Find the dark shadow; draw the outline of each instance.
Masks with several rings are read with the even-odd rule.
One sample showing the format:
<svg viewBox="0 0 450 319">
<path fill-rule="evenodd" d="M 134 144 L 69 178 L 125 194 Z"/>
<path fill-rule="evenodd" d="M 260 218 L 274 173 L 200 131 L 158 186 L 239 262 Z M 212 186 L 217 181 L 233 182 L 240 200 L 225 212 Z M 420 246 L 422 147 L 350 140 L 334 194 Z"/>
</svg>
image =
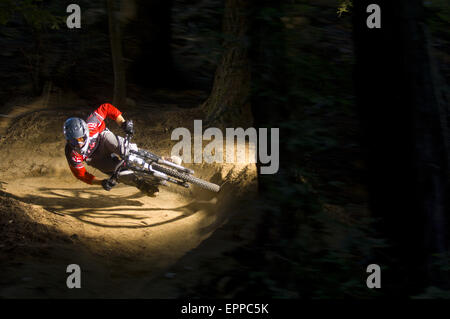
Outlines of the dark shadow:
<svg viewBox="0 0 450 319">
<path fill-rule="evenodd" d="M 171 208 L 160 208 L 142 207 L 143 203 L 134 199 L 141 198 L 145 196 L 142 192 L 137 192 L 128 196 L 120 196 L 107 194 L 103 195 L 101 187 L 79 188 L 60 188 L 42 187 L 38 189 L 42 195 L 27 195 L 22 197 L 1 191 L 1 194 L 29 204 L 39 205 L 49 212 L 62 216 L 71 216 L 81 221 L 92 225 L 110 228 L 145 228 L 158 226 L 179 220 L 192 215 L 201 210 L 211 209 L 216 203 L 212 201 L 207 201 L 195 200 L 188 204 L 182 206 Z M 88 218 L 125 218 L 129 220 L 141 221 L 148 218 L 149 216 L 121 213 L 130 210 L 129 206 L 134 206 L 131 210 L 144 212 L 161 211 L 174 211 L 181 212 L 181 215 L 171 219 L 151 224 L 144 222 L 140 225 L 112 225 L 85 219 Z M 66 212 L 67 209 L 78 209 L 74 212 Z M 62 194 L 58 191 L 68 192 L 71 195 Z M 56 197 L 48 197 L 44 195 L 51 195 Z"/>
<path fill-rule="evenodd" d="M 216 204 L 214 202 L 204 201 L 199 201 L 195 200 L 188 204 L 173 208 L 145 208 L 133 209 L 137 211 L 149 212 L 154 211 L 174 211 L 181 212 L 182 214 L 174 218 L 165 221 L 149 224 L 146 223 L 142 225 L 112 225 L 102 224 L 87 220 L 84 220 L 83 217 L 89 217 L 94 218 L 97 216 L 103 218 L 125 218 L 132 219 L 137 221 L 147 219 L 148 216 L 113 213 L 124 209 L 104 209 L 100 212 L 92 211 L 92 209 L 88 209 L 71 213 L 70 215 L 82 221 L 92 225 L 100 226 L 110 228 L 145 228 L 159 226 L 169 223 L 191 216 L 201 210 L 210 209 Z M 112 213 L 105 215 L 105 211 Z"/>
<path fill-rule="evenodd" d="M 219 227 L 236 213 L 246 213 L 248 209 L 248 203 L 253 202 L 253 196 L 251 191 L 252 187 L 248 187 L 246 191 L 239 187 L 238 182 L 229 182 L 230 179 L 226 177 L 224 183 L 221 173 L 217 173 L 211 177 L 210 181 L 221 186 L 219 193 L 214 193 L 198 188 L 195 189 L 194 194 L 195 198 L 200 198 L 204 200 L 209 199 L 213 196 L 216 197 L 218 205 L 214 211 L 206 211 L 207 214 L 214 214 L 215 217 L 214 222 L 203 227 L 198 230 L 200 234 L 204 235 L 210 233 Z M 248 172 L 244 169 L 233 180 L 238 181 L 245 179 L 244 175 Z"/>
</svg>

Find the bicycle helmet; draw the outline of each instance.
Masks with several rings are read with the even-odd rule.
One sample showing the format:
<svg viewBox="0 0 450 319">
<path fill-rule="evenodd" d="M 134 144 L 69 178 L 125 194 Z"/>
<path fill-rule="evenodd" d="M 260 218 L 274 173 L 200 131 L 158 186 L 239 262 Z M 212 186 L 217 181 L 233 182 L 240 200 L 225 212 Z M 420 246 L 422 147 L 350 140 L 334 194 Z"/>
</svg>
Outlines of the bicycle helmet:
<svg viewBox="0 0 450 319">
<path fill-rule="evenodd" d="M 65 120 L 63 131 L 64 131 L 64 135 L 69 144 L 77 151 L 81 153 L 81 154 L 85 154 L 88 148 L 90 139 L 89 134 L 89 129 L 85 121 L 80 118 L 73 117 Z"/>
</svg>

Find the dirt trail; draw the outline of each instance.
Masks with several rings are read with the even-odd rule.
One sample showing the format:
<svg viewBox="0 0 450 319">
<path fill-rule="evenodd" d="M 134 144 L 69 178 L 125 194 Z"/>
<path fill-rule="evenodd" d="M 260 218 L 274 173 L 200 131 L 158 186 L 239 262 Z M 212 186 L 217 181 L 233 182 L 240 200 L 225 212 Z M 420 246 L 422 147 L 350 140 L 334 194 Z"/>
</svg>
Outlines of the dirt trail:
<svg viewBox="0 0 450 319">
<path fill-rule="evenodd" d="M 88 107 L 82 109 L 70 108 L 70 103 L 66 103 L 66 109 L 57 109 L 47 101 L 35 101 L 17 116 L 5 117 L 1 125 L 8 127 L 0 144 L 0 152 L 3 158 L 0 168 L 0 199 L 2 206 L 0 220 L 3 231 L 3 243 L 0 247 L 5 264 L 0 280 L 0 297 L 25 297 L 29 298 L 54 297 L 62 298 L 79 297 L 131 298 L 144 297 L 151 288 L 153 278 L 163 275 L 167 269 L 189 251 L 196 247 L 232 216 L 233 209 L 239 202 L 239 198 L 253 192 L 255 188 L 256 171 L 253 164 L 227 165 L 185 165 L 195 170 L 198 177 L 223 185 L 222 191 L 217 195 L 194 187 L 188 191 L 175 186 L 162 187 L 157 197 L 147 197 L 133 187 L 120 185 L 107 192 L 100 187 L 87 185 L 77 180 L 71 175 L 64 157 L 64 140 L 60 129 L 67 116 L 83 116 L 93 109 Z M 170 140 L 170 131 L 175 127 L 191 127 L 196 112 L 167 107 L 164 111 L 153 112 L 151 117 L 139 115 L 138 110 L 126 112 L 128 118 L 133 118 L 138 132 L 134 140 L 140 146 L 162 155 L 168 155 L 174 142 Z M 83 276 L 83 289 L 71 290 L 66 287 L 66 266 L 71 263 L 80 264 Z M 112 121 L 107 126 L 118 133 Z M 94 174 L 101 177 L 103 173 L 90 169 Z M 12 107 L 11 114 L 18 114 L 17 108 Z M 72 106 L 83 104 L 77 100 Z"/>
</svg>

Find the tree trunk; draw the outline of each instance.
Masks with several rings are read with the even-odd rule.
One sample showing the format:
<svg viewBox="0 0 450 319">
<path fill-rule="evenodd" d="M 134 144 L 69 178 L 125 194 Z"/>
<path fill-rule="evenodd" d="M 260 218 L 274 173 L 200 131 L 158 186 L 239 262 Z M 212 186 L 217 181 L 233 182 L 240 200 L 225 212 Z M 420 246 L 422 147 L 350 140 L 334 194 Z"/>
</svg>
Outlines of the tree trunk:
<svg viewBox="0 0 450 319">
<path fill-rule="evenodd" d="M 125 68 L 122 55 L 122 42 L 120 28 L 120 22 L 117 17 L 117 13 L 115 9 L 115 4 L 114 0 L 107 0 L 107 9 L 109 21 L 109 28 L 111 47 L 111 52 L 113 64 L 114 76 L 114 92 L 113 103 L 115 106 L 120 108 L 125 106 L 126 96 L 126 87 Z"/>
<path fill-rule="evenodd" d="M 294 208 L 290 207 L 293 198 L 300 195 L 294 192 L 288 196 L 284 193 L 285 189 L 279 185 L 290 185 L 292 181 L 291 162 L 294 158 L 292 149 L 288 145 L 294 135 L 290 133 L 288 127 L 280 128 L 280 124 L 288 120 L 293 110 L 288 107 L 288 87 L 289 79 L 286 71 L 287 59 L 283 24 L 280 18 L 282 14 L 282 1 L 276 0 L 260 0 L 254 2 L 250 17 L 250 48 L 249 52 L 252 78 L 251 87 L 251 107 L 255 127 L 279 128 L 279 171 L 272 175 L 265 175 L 260 173 L 261 162 L 257 162 L 259 194 L 264 201 L 277 207 L 277 209 L 262 210 L 262 221 L 258 228 L 257 240 L 259 245 L 269 244 L 275 238 L 292 239 L 295 235 L 298 224 L 295 220 Z M 280 198 L 285 198 L 281 202 Z"/>
<path fill-rule="evenodd" d="M 374 214 L 381 219 L 380 227 L 391 241 L 392 246 L 391 257 L 397 258 L 398 263 L 392 264 L 390 273 L 386 280 L 404 285 L 406 294 L 417 293 L 427 286 L 440 283 L 439 273 L 432 269 L 433 255 L 445 253 L 447 248 L 445 222 L 445 195 L 447 191 L 447 150 L 444 134 L 443 121 L 435 92 L 435 85 L 430 66 L 430 59 L 424 29 L 423 7 L 420 0 L 379 1 L 382 17 L 381 29 L 369 29 L 365 23 L 369 14 L 365 9 L 373 2 L 361 0 L 354 3 L 354 36 L 356 56 L 355 78 L 357 99 L 364 133 L 364 145 L 369 170 L 368 177 L 371 207 Z"/>
<path fill-rule="evenodd" d="M 132 21 L 128 27 L 129 33 L 136 36 L 130 43 L 132 48 L 138 53 L 135 60 L 131 65 L 131 73 L 137 83 L 145 87 L 158 88 L 177 87 L 178 80 L 174 71 L 172 54 L 171 49 L 171 41 L 172 37 L 171 30 L 171 11 L 173 4 L 173 0 L 136 0 L 136 17 Z"/>
<path fill-rule="evenodd" d="M 248 56 L 248 40 L 247 33 L 248 29 L 247 10 L 248 10 L 247 1 L 243 0 L 227 0 L 225 4 L 225 8 L 223 20 L 223 33 L 224 37 L 222 57 L 216 70 L 212 91 L 208 99 L 203 103 L 202 107 L 206 114 L 206 122 L 210 124 L 226 124 L 236 126 L 247 126 L 251 125 L 250 105 L 249 101 L 250 85 L 250 74 Z"/>
</svg>

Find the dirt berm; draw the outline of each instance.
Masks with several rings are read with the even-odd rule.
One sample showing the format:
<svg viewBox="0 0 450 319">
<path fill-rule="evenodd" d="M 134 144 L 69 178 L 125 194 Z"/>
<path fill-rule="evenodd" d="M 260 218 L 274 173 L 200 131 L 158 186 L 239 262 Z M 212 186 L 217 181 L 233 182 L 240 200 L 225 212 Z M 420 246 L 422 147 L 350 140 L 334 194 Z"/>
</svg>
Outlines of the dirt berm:
<svg viewBox="0 0 450 319">
<path fill-rule="evenodd" d="M 2 266 L 0 278 L 0 298 L 176 298 L 189 292 L 198 282 L 215 273 L 211 263 L 223 268 L 227 262 L 222 253 L 252 237 L 257 217 L 249 211 L 256 191 L 256 169 L 254 164 L 185 164 L 195 171 L 195 176 L 223 186 L 218 195 L 195 187 L 186 189 L 173 185 L 161 188 L 158 197 L 149 197 L 132 187 L 120 185 L 107 192 L 100 187 L 85 184 L 75 179 L 68 168 L 64 155 L 64 139 L 61 127 L 68 116 L 86 117 L 96 107 L 74 97 L 64 97 L 64 103 L 57 99 L 39 99 L 32 101 L 16 101 L 8 104 L 9 116 L 1 117 L 0 168 L 0 262 Z M 170 139 L 172 129 L 184 126 L 193 132 L 193 120 L 202 118 L 199 111 L 179 108 L 175 105 L 147 105 L 125 109 L 124 116 L 135 121 L 136 134 L 134 140 L 139 146 L 166 157 L 176 142 Z M 69 289 L 65 282 L 70 274 L 65 271 L 70 263 L 81 267 L 81 289 Z M 107 126 L 116 133 L 121 133 L 114 121 L 108 121 Z M 104 177 L 102 173 L 87 167 L 95 176 Z"/>
</svg>

